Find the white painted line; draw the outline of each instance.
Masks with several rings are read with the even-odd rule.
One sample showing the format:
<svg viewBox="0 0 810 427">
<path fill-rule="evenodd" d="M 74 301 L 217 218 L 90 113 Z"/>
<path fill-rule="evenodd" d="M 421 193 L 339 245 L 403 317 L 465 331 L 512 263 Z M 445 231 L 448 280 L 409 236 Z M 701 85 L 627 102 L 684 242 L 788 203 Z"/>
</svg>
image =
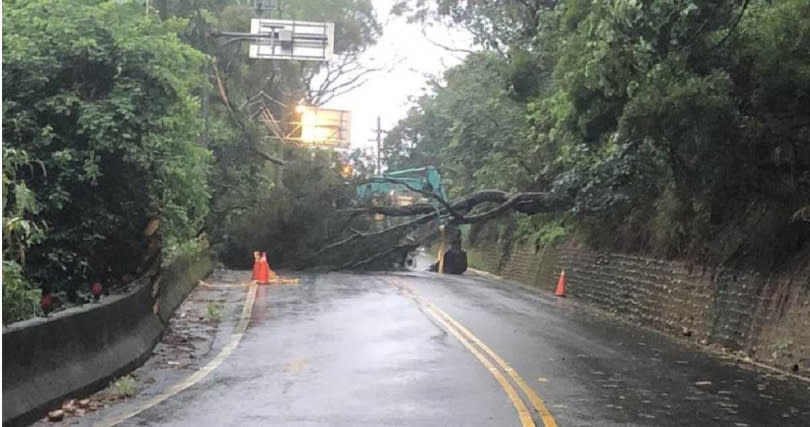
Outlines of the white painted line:
<svg viewBox="0 0 810 427">
<path fill-rule="evenodd" d="M 176 394 L 196 384 L 221 365 L 224 360 L 231 355 L 240 342 L 249 324 L 256 295 L 257 285 L 252 285 L 247 294 L 240 319 L 226 346 L 219 352 L 215 358 L 210 361 L 202 368 L 180 382 L 174 385 L 162 393 L 147 401 L 135 409 L 119 416 L 98 422 L 93 425 L 103 427 L 116 425 L 162 402 Z"/>
</svg>

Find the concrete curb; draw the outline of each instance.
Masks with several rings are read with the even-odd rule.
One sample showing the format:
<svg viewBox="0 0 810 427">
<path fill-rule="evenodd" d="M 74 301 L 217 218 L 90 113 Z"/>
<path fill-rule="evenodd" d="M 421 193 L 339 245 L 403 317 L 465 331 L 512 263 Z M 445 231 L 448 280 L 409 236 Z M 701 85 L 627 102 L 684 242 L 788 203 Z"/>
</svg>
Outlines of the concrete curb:
<svg viewBox="0 0 810 427">
<path fill-rule="evenodd" d="M 175 310 L 185 299 L 203 278 L 213 271 L 213 262 L 209 252 L 203 252 L 199 254 L 179 258 L 161 272 L 160 281 L 169 286 L 160 286 L 159 295 L 160 306 L 157 315 L 164 324 L 168 324 L 169 319 Z"/>
<path fill-rule="evenodd" d="M 471 272 L 475 275 L 498 281 L 524 289 L 534 294 L 539 297 L 552 301 L 557 301 L 561 299 L 551 293 L 545 292 L 542 288 L 524 284 L 520 282 L 502 277 L 485 271 L 468 267 L 467 271 Z"/>
<path fill-rule="evenodd" d="M 494 280 L 505 281 L 507 280 L 503 278 L 494 274 L 481 270 L 476 269 L 469 267 L 468 267 L 467 271 L 469 271 L 477 275 L 489 278 Z"/>
</svg>

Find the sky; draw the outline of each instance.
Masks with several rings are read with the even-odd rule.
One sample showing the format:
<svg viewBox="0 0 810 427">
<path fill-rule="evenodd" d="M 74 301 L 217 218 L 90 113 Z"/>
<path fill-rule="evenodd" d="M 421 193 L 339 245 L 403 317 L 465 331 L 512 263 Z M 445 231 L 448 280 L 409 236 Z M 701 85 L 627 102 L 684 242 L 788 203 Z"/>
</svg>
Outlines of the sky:
<svg viewBox="0 0 810 427">
<path fill-rule="evenodd" d="M 379 114 L 383 130 L 390 129 L 405 116 L 410 105 L 409 97 L 416 97 L 423 93 L 427 75 L 441 75 L 445 69 L 461 62 L 464 54 L 449 51 L 432 43 L 472 50 L 472 37 L 461 30 L 442 27 L 424 27 L 417 23 L 409 24 L 404 17 L 393 16 L 388 13 L 396 0 L 372 0 L 384 32 L 377 43 L 363 54 L 363 63 L 382 65 L 388 70 L 372 73 L 364 85 L 327 103 L 324 107 L 352 111 L 352 148 L 374 147 L 376 121 Z"/>
</svg>

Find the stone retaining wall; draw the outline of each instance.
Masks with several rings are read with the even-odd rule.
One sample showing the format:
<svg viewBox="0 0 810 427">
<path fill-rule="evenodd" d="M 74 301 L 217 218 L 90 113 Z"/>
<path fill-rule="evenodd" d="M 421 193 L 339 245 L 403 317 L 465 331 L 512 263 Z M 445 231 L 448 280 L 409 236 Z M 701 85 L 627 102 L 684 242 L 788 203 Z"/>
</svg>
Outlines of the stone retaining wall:
<svg viewBox="0 0 810 427">
<path fill-rule="evenodd" d="M 793 272 L 766 276 L 735 270 L 710 269 L 675 261 L 667 261 L 648 257 L 598 252 L 570 242 L 550 247 L 536 247 L 479 242 L 474 248 L 468 248 L 471 258 L 479 264 L 472 266 L 553 293 L 561 269 L 566 271 L 568 295 L 640 324 L 706 344 L 712 344 L 741 352 L 765 363 L 806 373 L 810 370 L 810 260 Z"/>
</svg>

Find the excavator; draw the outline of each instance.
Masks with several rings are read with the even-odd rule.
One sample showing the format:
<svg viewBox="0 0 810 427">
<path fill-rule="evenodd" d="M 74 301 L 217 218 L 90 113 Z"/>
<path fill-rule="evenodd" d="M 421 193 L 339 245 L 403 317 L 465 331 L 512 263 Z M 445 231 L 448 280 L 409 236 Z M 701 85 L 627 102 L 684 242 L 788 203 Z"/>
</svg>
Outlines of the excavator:
<svg viewBox="0 0 810 427">
<path fill-rule="evenodd" d="M 363 203 L 367 203 L 375 199 L 388 198 L 388 202 L 397 205 L 406 205 L 415 203 L 429 198 L 413 191 L 409 187 L 434 194 L 446 200 L 446 194 L 441 183 L 441 176 L 436 168 L 432 166 L 386 172 L 381 175 L 373 176 L 365 183 L 357 187 L 356 191 L 357 199 Z M 433 199 L 430 199 L 429 203 L 439 203 Z"/>
<path fill-rule="evenodd" d="M 381 175 L 374 176 L 356 188 L 356 197 L 360 203 L 380 203 L 401 206 L 405 206 L 417 203 L 430 203 L 439 208 L 440 202 L 425 192 L 439 197 L 443 200 L 448 200 L 441 179 L 441 175 L 434 166 L 385 172 Z M 449 225 L 439 224 L 439 247 L 437 261 L 429 267 L 429 271 L 433 271 L 438 273 L 461 274 L 467 270 L 467 253 L 461 249 L 461 235 L 458 229 Z M 405 264 L 412 265 L 410 258 Z"/>
</svg>

